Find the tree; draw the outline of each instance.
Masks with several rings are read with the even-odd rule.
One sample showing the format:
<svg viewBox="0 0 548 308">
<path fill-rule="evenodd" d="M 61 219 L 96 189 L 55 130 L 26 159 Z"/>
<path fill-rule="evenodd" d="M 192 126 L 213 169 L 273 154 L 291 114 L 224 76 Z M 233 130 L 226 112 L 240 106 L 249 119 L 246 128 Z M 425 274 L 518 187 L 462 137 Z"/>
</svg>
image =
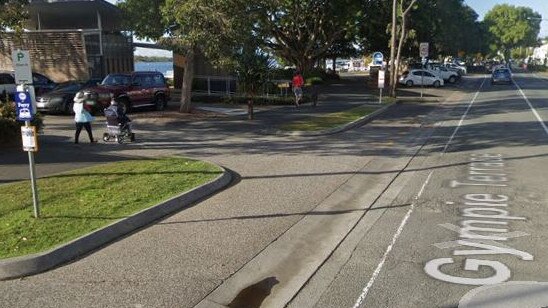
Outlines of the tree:
<svg viewBox="0 0 548 308">
<path fill-rule="evenodd" d="M 231 64 L 234 48 L 240 45 L 239 42 L 251 32 L 252 23 L 249 14 L 253 7 L 252 1 L 236 0 L 210 0 L 206 1 L 198 0 L 127 0 L 118 4 L 129 16 L 128 25 L 135 33 L 137 37 L 157 40 L 161 44 L 171 47 L 174 51 L 184 55 L 186 61 L 183 79 L 180 112 L 191 112 L 191 92 L 194 75 L 194 61 L 197 54 L 202 54 L 216 66 L 227 66 Z"/>
<path fill-rule="evenodd" d="M 495 6 L 485 15 L 484 22 L 491 36 L 492 42 L 491 42 L 493 51 L 500 51 L 504 55 L 505 59 L 509 59 L 511 50 L 518 47 L 525 47 L 537 45 L 537 39 L 540 29 L 541 15 L 530 8 L 526 7 L 520 7 L 504 4 Z"/>
<path fill-rule="evenodd" d="M 397 81 L 398 71 L 398 67 L 400 63 L 401 53 L 404 41 L 406 40 L 407 30 L 407 18 L 409 14 L 416 4 L 417 0 L 411 0 L 407 2 L 406 0 L 402 0 L 399 2 L 398 0 L 394 0 L 393 3 L 392 34 L 391 45 L 390 72 L 390 95 L 394 98 L 396 95 Z M 398 46 L 396 50 L 396 35 L 397 37 L 396 28 L 396 15 L 398 11 L 401 18 L 400 29 L 400 36 L 398 42 Z M 395 55 L 397 52 L 397 56 Z"/>
<path fill-rule="evenodd" d="M 325 58 L 328 51 L 337 41 L 343 39 L 351 29 L 357 25 L 355 21 L 360 12 L 357 6 L 358 2 L 354 0 L 329 1 L 325 0 L 303 0 L 299 1 L 289 0 L 267 0 L 262 3 L 256 30 L 263 36 L 265 47 L 275 55 L 280 57 L 288 62 L 296 65 L 299 70 L 308 71 L 321 59 Z"/>
<path fill-rule="evenodd" d="M 24 27 L 24 23 L 28 18 L 28 0 L 0 0 L 0 38 L 5 31 L 9 29 L 15 31 L 16 36 L 16 40 L 20 40 L 23 32 Z"/>
</svg>

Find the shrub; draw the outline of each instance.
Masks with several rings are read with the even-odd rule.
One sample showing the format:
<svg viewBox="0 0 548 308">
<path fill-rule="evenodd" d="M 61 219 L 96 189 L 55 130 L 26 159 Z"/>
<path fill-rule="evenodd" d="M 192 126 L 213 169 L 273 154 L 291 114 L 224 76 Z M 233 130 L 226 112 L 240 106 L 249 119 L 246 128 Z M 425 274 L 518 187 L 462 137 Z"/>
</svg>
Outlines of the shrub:
<svg viewBox="0 0 548 308">
<path fill-rule="evenodd" d="M 16 115 L 15 104 L 12 102 L 5 103 L 0 103 L 0 144 L 18 144 L 21 140 L 21 134 L 20 127 L 24 125 L 24 122 L 18 121 L 16 119 Z M 36 114 L 31 124 L 36 127 L 39 132 L 43 127 L 43 120 L 41 114 Z"/>
</svg>

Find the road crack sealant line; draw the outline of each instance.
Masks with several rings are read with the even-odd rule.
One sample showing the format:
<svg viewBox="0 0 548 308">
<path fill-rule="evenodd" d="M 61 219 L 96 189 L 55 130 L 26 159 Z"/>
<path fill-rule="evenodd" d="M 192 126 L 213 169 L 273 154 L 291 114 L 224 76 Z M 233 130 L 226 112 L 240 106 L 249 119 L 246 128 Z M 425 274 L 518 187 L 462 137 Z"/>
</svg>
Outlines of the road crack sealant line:
<svg viewBox="0 0 548 308">
<path fill-rule="evenodd" d="M 533 106 L 530 101 L 527 97 L 522 89 L 517 83 L 518 82 L 513 81 L 514 84 L 517 88 L 519 92 L 523 98 L 529 106 L 532 112 L 540 124 L 543 128 L 546 134 L 548 135 L 548 127 L 544 121 L 536 110 Z"/>
<path fill-rule="evenodd" d="M 408 221 L 416 206 L 417 201 L 420 199 L 434 172 L 431 170 L 426 179 L 423 183 L 420 190 L 415 197 L 410 209 L 408 211 L 404 217 L 385 252 L 380 262 L 377 266 L 369 281 L 356 301 L 353 308 L 357 308 L 361 306 L 365 300 L 370 290 L 381 271 L 388 257 L 394 246 L 404 229 Z M 478 90 L 474 96 L 460 120 L 458 125 L 449 139 L 440 155 L 444 154 L 457 133 L 465 118 L 479 94 L 486 80 L 485 76 Z M 406 166 L 395 176 L 394 181 L 404 171 L 428 142 L 431 138 L 427 138 L 423 145 L 421 147 L 410 160 Z M 440 127 L 442 123 L 438 124 L 433 131 Z M 391 182 L 388 187 L 393 183 Z M 375 200 L 376 202 L 380 197 Z"/>
<path fill-rule="evenodd" d="M 307 279 L 304 283 L 288 302 L 288 303 L 292 302 L 305 286 L 308 285 L 313 276 L 317 273 L 319 269 L 323 267 L 327 262 L 340 247 L 357 228 L 359 224 L 364 218 L 370 210 L 374 209 L 376 204 L 381 198 L 390 188 L 399 177 L 403 174 L 418 155 L 428 143 L 435 129 L 432 129 L 432 131 L 424 136 L 424 141 L 421 143 L 419 148 L 409 157 L 408 161 L 402 169 L 398 171 L 396 175 L 394 176 L 386 186 L 373 201 L 369 207 L 364 212 L 356 221 L 352 227 L 347 233 L 339 242 L 318 267 Z M 356 249 L 354 247 L 354 252 Z"/>
<path fill-rule="evenodd" d="M 371 278 L 366 286 L 363 290 L 353 307 L 358 308 L 362 304 L 366 297 L 373 284 L 380 273 L 387 259 L 397 240 L 401 234 L 409 219 L 416 206 L 416 203 L 422 195 L 426 186 L 429 182 L 434 171 L 430 171 L 430 172 L 417 195 L 416 195 L 412 204 L 398 228 L 390 244 L 384 254 L 380 262 L 374 272 Z"/>
</svg>

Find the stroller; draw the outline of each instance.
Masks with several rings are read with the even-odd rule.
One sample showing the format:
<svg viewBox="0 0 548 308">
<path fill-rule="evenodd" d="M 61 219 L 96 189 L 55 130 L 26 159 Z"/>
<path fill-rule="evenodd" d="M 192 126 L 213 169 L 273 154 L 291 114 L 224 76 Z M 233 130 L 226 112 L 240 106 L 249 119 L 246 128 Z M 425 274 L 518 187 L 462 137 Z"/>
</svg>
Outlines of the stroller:
<svg viewBox="0 0 548 308">
<path fill-rule="evenodd" d="M 131 126 L 131 120 L 126 116 L 120 117 L 117 111 L 110 108 L 104 109 L 104 114 L 106 118 L 107 130 L 103 135 L 103 140 L 106 142 L 113 140 L 121 144 L 128 140 L 132 142 L 135 141 L 135 135 L 132 131 Z"/>
</svg>

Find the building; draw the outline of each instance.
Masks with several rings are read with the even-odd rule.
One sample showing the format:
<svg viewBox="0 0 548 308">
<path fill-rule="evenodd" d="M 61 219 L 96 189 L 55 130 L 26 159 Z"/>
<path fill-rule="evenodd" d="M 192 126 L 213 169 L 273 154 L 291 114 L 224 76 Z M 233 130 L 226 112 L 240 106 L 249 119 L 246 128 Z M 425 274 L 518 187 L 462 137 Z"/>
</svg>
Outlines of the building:
<svg viewBox="0 0 548 308">
<path fill-rule="evenodd" d="M 134 70 L 132 36 L 124 32 L 121 25 L 122 13 L 119 8 L 104 0 L 30 0 L 29 9 L 29 19 L 26 23 L 26 29 L 21 38 L 17 38 L 14 33 L 4 33 L 0 38 L 0 70 L 12 70 L 13 66 L 11 58 L 12 51 L 17 49 L 30 50 L 33 71 L 43 74 L 58 82 L 69 80 L 83 80 L 91 78 L 101 78 L 112 72 L 128 72 Z"/>
</svg>

